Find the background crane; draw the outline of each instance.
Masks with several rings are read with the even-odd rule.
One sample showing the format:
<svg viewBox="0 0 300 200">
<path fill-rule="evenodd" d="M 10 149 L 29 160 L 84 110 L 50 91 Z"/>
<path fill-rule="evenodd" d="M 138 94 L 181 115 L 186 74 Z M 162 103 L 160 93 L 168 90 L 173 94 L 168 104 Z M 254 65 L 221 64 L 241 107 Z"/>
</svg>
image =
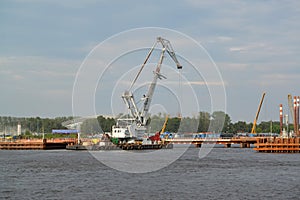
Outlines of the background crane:
<svg viewBox="0 0 300 200">
<path fill-rule="evenodd" d="M 251 132 L 252 134 L 256 134 L 256 127 L 258 118 L 261 108 L 262 104 L 264 100 L 265 94 L 266 94 L 265 91 L 262 95 L 262 97 L 260 101 L 258 109 L 254 120 Z"/>
<path fill-rule="evenodd" d="M 288 94 L 288 104 L 292 119 L 293 119 L 294 128 L 295 134 L 296 132 L 296 128 L 295 124 L 296 124 L 295 114 L 295 110 L 294 109 L 292 95 L 290 94 Z"/>
</svg>

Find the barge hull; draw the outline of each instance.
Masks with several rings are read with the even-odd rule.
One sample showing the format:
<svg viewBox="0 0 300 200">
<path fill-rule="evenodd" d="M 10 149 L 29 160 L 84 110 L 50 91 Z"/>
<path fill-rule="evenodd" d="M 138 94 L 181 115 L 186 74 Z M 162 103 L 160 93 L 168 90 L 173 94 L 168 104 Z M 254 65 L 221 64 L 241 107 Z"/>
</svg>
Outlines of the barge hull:
<svg viewBox="0 0 300 200">
<path fill-rule="evenodd" d="M 144 144 L 146 145 L 138 144 L 133 144 L 115 145 L 105 145 L 107 146 L 91 145 L 87 146 L 81 145 L 75 144 L 77 145 L 70 145 L 66 146 L 66 149 L 69 150 L 88 150 L 92 151 L 109 150 L 148 150 L 167 149 L 171 149 L 173 148 L 173 144 Z"/>
</svg>

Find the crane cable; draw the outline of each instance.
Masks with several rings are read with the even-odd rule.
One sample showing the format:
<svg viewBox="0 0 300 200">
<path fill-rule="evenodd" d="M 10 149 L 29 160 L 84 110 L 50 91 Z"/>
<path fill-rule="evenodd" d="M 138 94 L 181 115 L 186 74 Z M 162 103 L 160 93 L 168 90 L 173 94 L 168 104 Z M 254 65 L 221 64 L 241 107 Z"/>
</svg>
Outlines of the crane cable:
<svg viewBox="0 0 300 200">
<path fill-rule="evenodd" d="M 139 71 L 131 85 L 129 89 L 129 91 L 131 90 L 133 86 L 136 82 L 142 71 L 147 62 L 151 55 L 157 43 L 156 41 L 150 50 L 146 58 Z"/>
</svg>

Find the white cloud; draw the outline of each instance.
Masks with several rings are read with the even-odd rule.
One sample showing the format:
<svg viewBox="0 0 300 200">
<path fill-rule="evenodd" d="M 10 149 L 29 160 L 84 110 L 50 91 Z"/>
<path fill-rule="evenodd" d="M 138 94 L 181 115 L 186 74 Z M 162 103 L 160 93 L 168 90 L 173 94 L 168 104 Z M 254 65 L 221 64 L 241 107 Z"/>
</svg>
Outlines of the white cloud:
<svg viewBox="0 0 300 200">
<path fill-rule="evenodd" d="M 24 79 L 24 77 L 18 74 L 14 74 L 13 77 L 14 80 L 16 81 Z"/>
<path fill-rule="evenodd" d="M 253 44 L 249 44 L 244 46 L 232 47 L 229 48 L 229 51 L 234 52 L 246 52 L 259 49 L 262 49 L 266 47 L 266 45 L 262 43 L 255 43 Z"/>
<path fill-rule="evenodd" d="M 218 36 L 217 39 L 218 41 L 223 42 L 229 42 L 233 40 L 233 38 L 228 36 Z"/>
<path fill-rule="evenodd" d="M 224 86 L 228 84 L 225 82 L 212 82 L 198 81 L 191 81 L 187 83 L 183 83 L 186 84 L 197 85 L 212 86 Z"/>
<path fill-rule="evenodd" d="M 290 74 L 284 73 L 272 73 L 270 74 L 265 74 L 260 77 L 261 81 L 260 80 L 260 84 L 267 86 L 272 86 L 272 87 L 280 85 L 281 86 L 287 86 L 291 87 L 294 83 L 298 82 L 299 78 L 299 74 Z M 288 87 L 287 90 L 289 89 Z"/>
<path fill-rule="evenodd" d="M 7 57 L 0 57 L 0 67 L 1 69 L 0 74 L 11 74 L 15 75 L 16 72 L 21 72 L 26 74 L 30 74 L 38 76 L 74 76 L 76 71 L 80 64 L 80 62 L 76 61 L 58 58 L 51 58 L 36 56 L 11 56 Z"/>
<path fill-rule="evenodd" d="M 249 66 L 249 64 L 243 63 L 235 63 L 231 62 L 233 63 L 220 63 L 219 65 L 222 70 L 237 71 L 241 71 L 247 69 Z"/>
</svg>

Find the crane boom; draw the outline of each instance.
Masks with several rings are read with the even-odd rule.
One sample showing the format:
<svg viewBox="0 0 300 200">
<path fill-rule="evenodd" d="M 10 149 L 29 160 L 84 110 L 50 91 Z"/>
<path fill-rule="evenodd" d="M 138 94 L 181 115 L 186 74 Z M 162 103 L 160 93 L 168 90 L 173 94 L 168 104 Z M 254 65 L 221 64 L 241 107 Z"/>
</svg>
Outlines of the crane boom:
<svg viewBox="0 0 300 200">
<path fill-rule="evenodd" d="M 294 126 L 296 123 L 295 118 L 295 114 L 293 106 L 293 102 L 292 95 L 290 94 L 288 94 L 288 105 L 290 110 L 291 116 L 293 118 L 293 122 Z"/>
<path fill-rule="evenodd" d="M 262 95 L 262 97 L 260 101 L 259 106 L 257 111 L 256 116 L 254 120 L 252 128 L 251 133 L 255 134 L 256 132 L 256 126 L 258 118 L 262 105 L 262 104 L 264 100 L 264 98 L 266 93 L 264 92 Z"/>
<path fill-rule="evenodd" d="M 142 123 L 145 124 L 146 124 L 147 117 L 149 110 L 152 99 L 157 82 L 158 78 L 164 77 L 160 74 L 161 63 L 162 64 L 164 57 L 165 49 L 164 47 L 161 53 L 159 61 L 156 68 L 155 72 L 153 72 L 154 74 L 153 80 L 152 83 L 151 83 L 147 93 L 144 98 L 144 104 L 143 109 L 141 115 L 143 116 L 143 120 Z"/>
<path fill-rule="evenodd" d="M 163 134 L 164 133 L 167 126 L 167 122 L 168 122 L 169 115 L 166 115 L 165 121 L 160 132 L 160 134 Z"/>
<path fill-rule="evenodd" d="M 288 94 L 288 104 L 291 114 L 291 116 L 294 116 L 294 112 L 293 105 L 292 95 L 290 94 Z"/>
<path fill-rule="evenodd" d="M 171 45 L 169 40 L 163 39 L 162 37 L 158 37 L 157 39 L 157 43 L 161 43 L 162 47 L 162 51 L 160 55 L 160 58 L 155 71 L 153 80 L 149 88 L 146 96 L 145 97 L 144 105 L 141 113 L 143 121 L 142 122 L 145 126 L 148 116 L 149 108 L 157 82 L 158 78 L 160 79 L 165 78 L 160 72 L 161 66 L 164 58 L 165 50 L 168 53 L 175 63 L 177 67 L 177 69 L 182 69 L 182 66 L 178 61 L 174 51 Z"/>
</svg>

